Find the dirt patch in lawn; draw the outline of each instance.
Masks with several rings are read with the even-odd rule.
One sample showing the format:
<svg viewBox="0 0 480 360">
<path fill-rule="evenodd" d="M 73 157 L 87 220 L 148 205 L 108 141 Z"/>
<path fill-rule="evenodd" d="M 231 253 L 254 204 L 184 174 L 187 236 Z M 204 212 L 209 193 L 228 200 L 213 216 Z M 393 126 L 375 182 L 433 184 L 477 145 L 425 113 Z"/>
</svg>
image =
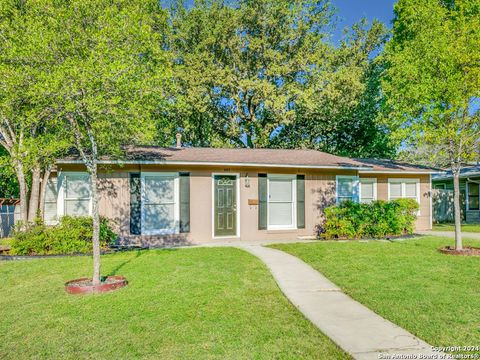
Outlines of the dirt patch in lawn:
<svg viewBox="0 0 480 360">
<path fill-rule="evenodd" d="M 449 246 L 445 246 L 447 247 L 440 248 L 439 251 L 445 254 L 455 255 L 466 256 L 480 256 L 480 248 L 476 247 L 468 247 L 470 246 L 465 247 L 461 250 L 456 250 L 456 249 Z"/>
</svg>

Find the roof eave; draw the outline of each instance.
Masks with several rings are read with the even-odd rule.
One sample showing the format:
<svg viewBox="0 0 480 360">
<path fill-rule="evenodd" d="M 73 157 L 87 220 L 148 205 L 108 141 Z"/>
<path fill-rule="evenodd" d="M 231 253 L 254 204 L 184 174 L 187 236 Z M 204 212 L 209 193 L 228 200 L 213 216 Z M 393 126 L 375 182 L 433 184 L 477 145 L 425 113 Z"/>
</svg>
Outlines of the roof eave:
<svg viewBox="0 0 480 360">
<path fill-rule="evenodd" d="M 452 180 L 454 176 L 450 175 L 440 175 L 442 176 L 432 178 L 433 181 L 448 180 Z M 480 177 L 480 173 L 476 173 L 472 174 L 460 174 L 459 178 L 462 179 L 467 179 L 471 177 Z"/>
<path fill-rule="evenodd" d="M 348 166 L 324 165 L 289 164 L 254 163 L 232 162 L 200 161 L 178 161 L 156 160 L 99 160 L 97 164 L 114 165 L 134 164 L 155 165 L 179 165 L 214 166 L 224 166 L 247 167 L 258 167 L 281 168 L 293 168 L 316 169 L 332 169 L 355 170 L 368 170 L 371 168 L 355 166 L 356 165 Z M 84 164 L 83 160 L 69 160 L 61 159 L 57 160 L 57 164 Z"/>
<path fill-rule="evenodd" d="M 383 174 L 387 173 L 392 174 L 434 174 L 438 173 L 438 171 L 430 170 L 376 170 L 369 169 L 365 170 L 360 170 L 359 173 L 362 174 Z"/>
</svg>

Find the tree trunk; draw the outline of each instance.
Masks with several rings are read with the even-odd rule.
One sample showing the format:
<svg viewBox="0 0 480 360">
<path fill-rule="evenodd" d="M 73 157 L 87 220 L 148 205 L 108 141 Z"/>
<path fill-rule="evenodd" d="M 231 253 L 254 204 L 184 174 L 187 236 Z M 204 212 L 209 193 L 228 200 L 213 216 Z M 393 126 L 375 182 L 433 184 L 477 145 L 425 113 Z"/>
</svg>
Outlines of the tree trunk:
<svg viewBox="0 0 480 360">
<path fill-rule="evenodd" d="M 42 179 L 41 187 L 40 192 L 39 208 L 40 210 L 42 220 L 44 221 L 44 214 L 45 202 L 46 190 L 48 185 L 48 181 L 50 177 L 51 172 L 50 168 L 47 168 L 44 172 Z"/>
<path fill-rule="evenodd" d="M 461 220 L 460 197 L 460 186 L 459 175 L 460 171 L 456 169 L 453 170 L 454 194 L 454 209 L 455 231 L 455 250 L 462 250 L 463 248 L 462 242 L 461 225 Z"/>
<path fill-rule="evenodd" d="M 20 161 L 14 159 L 13 164 L 17 177 L 19 185 L 20 201 L 20 219 L 25 227 L 28 220 L 28 203 L 27 199 L 28 193 L 27 187 L 24 170 L 23 171 L 23 166 Z"/>
<path fill-rule="evenodd" d="M 98 206 L 98 200 L 97 177 L 97 164 L 95 159 L 92 166 L 90 170 L 91 174 L 92 194 L 92 204 L 93 226 L 93 235 L 92 239 L 93 247 L 93 276 L 92 280 L 94 286 L 100 284 L 100 241 L 99 237 L 100 233 L 100 222 Z"/>
<path fill-rule="evenodd" d="M 37 211 L 39 206 L 39 202 L 41 175 L 41 170 L 39 166 L 35 166 L 32 171 L 32 183 L 31 187 L 30 198 L 28 206 L 28 222 L 34 222 L 37 215 Z"/>
</svg>

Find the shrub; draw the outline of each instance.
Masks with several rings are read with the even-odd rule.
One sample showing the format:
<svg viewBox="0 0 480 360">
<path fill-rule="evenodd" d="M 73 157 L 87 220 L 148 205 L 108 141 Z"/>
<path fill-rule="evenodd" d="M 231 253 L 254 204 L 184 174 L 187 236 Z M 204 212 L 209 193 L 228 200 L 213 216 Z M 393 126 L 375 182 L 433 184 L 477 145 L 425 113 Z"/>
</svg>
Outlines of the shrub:
<svg viewBox="0 0 480 360">
<path fill-rule="evenodd" d="M 414 223 L 417 217 L 418 203 L 413 199 L 399 199 L 391 201 L 374 201 L 368 204 L 358 203 L 347 201 L 335 206 L 332 206 L 325 209 L 325 220 L 321 227 L 322 237 L 326 239 L 376 238 L 388 236 L 398 236 L 408 234 L 412 234 L 414 230 Z"/>
<path fill-rule="evenodd" d="M 66 216 L 61 218 L 59 224 L 50 227 L 38 222 L 32 224 L 28 227 L 22 226 L 18 230 L 14 230 L 13 239 L 11 246 L 11 253 L 15 255 L 45 255 L 62 254 L 91 253 L 93 249 L 92 244 L 93 223 L 91 217 L 76 217 Z M 107 219 L 101 219 L 100 232 L 100 244 L 103 249 L 116 240 L 116 235 L 109 226 Z"/>
</svg>

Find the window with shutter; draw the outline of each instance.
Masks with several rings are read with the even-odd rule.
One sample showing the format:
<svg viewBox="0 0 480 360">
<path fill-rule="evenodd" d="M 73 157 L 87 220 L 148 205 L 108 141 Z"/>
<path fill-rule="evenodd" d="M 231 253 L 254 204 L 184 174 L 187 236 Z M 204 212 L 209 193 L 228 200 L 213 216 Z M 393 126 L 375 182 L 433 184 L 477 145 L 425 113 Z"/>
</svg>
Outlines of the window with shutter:
<svg viewBox="0 0 480 360">
<path fill-rule="evenodd" d="M 258 220 L 258 230 L 267 230 L 267 212 L 268 214 L 267 205 L 268 207 L 267 199 L 268 193 L 267 186 L 268 188 L 267 181 L 267 174 L 258 174 L 258 195 L 259 199 Z"/>
<path fill-rule="evenodd" d="M 190 173 L 182 172 L 184 173 L 180 173 L 179 197 L 180 199 L 180 233 L 186 233 L 190 232 Z"/>
<path fill-rule="evenodd" d="M 305 176 L 303 175 L 297 175 L 296 183 L 297 191 L 297 208 L 296 206 L 297 214 L 297 228 L 301 229 L 306 227 L 305 226 Z"/>
<path fill-rule="evenodd" d="M 272 175 L 268 175 L 268 195 L 267 199 L 268 203 L 268 229 L 292 229 L 296 228 L 296 175 Z"/>
<path fill-rule="evenodd" d="M 131 173 L 130 176 L 130 233 L 133 235 L 141 235 L 141 190 L 140 173 Z"/>
<path fill-rule="evenodd" d="M 148 235 L 163 234 L 174 234 L 179 233 L 179 189 L 178 173 L 141 173 L 142 197 L 142 234 Z"/>
</svg>

